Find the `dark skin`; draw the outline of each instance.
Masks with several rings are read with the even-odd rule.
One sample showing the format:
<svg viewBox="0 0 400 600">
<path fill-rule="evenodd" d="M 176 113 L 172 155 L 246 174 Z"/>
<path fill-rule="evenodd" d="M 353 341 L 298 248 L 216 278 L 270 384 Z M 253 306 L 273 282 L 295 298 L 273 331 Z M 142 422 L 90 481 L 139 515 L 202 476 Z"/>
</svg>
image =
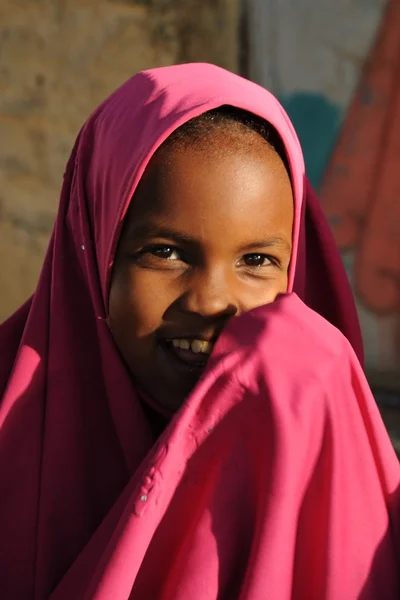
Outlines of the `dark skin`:
<svg viewBox="0 0 400 600">
<path fill-rule="evenodd" d="M 162 407 L 174 412 L 182 405 L 204 370 L 208 354 L 194 355 L 191 349 L 173 348 L 183 340 L 197 340 L 198 345 L 208 341 L 208 352 L 229 319 L 249 310 L 274 301 L 277 295 L 287 291 L 293 227 L 293 196 L 289 176 L 281 159 L 273 148 L 254 131 L 237 140 L 238 134 L 210 137 L 189 149 L 180 144 L 160 150 L 151 160 L 132 201 L 120 240 L 112 277 L 109 299 L 109 322 L 116 344 L 130 371 L 140 388 Z"/>
</svg>

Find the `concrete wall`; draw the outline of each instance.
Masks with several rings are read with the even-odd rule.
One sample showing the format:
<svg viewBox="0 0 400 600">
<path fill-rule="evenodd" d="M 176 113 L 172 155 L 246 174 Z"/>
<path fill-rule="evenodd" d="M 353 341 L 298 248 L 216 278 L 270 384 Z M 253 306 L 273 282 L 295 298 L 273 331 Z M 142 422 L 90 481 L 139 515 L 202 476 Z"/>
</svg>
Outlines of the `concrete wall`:
<svg viewBox="0 0 400 600">
<path fill-rule="evenodd" d="M 398 0 L 389 0 L 385 13 L 379 24 L 378 33 L 371 47 L 354 96 L 345 116 L 339 137 L 325 173 L 320 191 L 320 199 L 346 263 L 356 297 L 363 329 L 366 352 L 366 363 L 371 376 L 381 385 L 393 387 L 400 392 L 400 205 L 398 200 L 400 190 L 399 171 L 400 151 L 399 147 L 400 127 L 400 7 Z"/>
<path fill-rule="evenodd" d="M 341 123 L 359 78 L 360 73 L 386 4 L 386 0 L 289 0 L 247 0 L 250 32 L 250 77 L 279 96 L 290 115 L 301 139 L 309 175 L 314 185 L 318 186 L 337 137 Z"/>
<path fill-rule="evenodd" d="M 400 122 L 400 5 L 396 0 L 247 0 L 249 28 L 249 68 L 251 77 L 279 96 L 293 121 L 302 143 L 308 173 L 315 187 L 320 187 L 320 199 L 330 222 L 355 294 L 364 340 L 367 373 L 384 420 L 400 458 L 400 323 L 400 227 L 398 189 Z"/>
<path fill-rule="evenodd" d="M 187 0 L 180 2 L 156 0 L 1 0 L 0 5 L 0 309 L 0 321 L 11 313 L 34 290 L 56 211 L 63 170 L 76 135 L 85 118 L 99 102 L 134 73 L 144 68 L 194 60 L 214 62 L 235 71 L 238 67 L 239 0 Z"/>
<path fill-rule="evenodd" d="M 400 47 L 396 46 L 400 33 L 400 11 L 397 0 L 391 0 L 390 6 L 386 0 L 322 0 L 317 3 L 312 0 L 248 0 L 251 77 L 277 94 L 293 120 L 303 146 L 308 174 L 317 189 L 324 180 L 320 195 L 324 208 L 329 208 L 328 216 L 334 220 L 354 219 L 359 229 L 358 239 L 342 244 L 342 237 L 334 230 L 356 297 L 363 333 L 366 355 L 366 366 L 376 385 L 400 390 L 400 346 L 399 341 L 400 313 L 397 301 L 388 310 L 382 311 L 384 285 L 395 285 L 392 281 L 379 281 L 378 272 L 390 269 L 390 279 L 399 281 L 400 267 L 397 248 L 392 247 L 385 263 L 377 265 L 377 256 L 388 254 L 382 250 L 398 224 L 395 236 L 400 241 L 400 224 L 397 214 L 398 198 L 396 193 L 391 200 L 390 192 L 397 177 L 398 155 L 384 159 L 394 165 L 390 177 L 379 186 L 386 189 L 384 204 L 379 212 L 375 200 L 370 205 L 364 197 L 368 192 L 361 184 L 372 174 L 369 190 L 382 175 L 373 171 L 374 153 L 380 153 L 380 138 L 387 139 L 382 128 L 377 136 L 369 133 L 370 124 L 380 118 L 384 102 L 393 109 L 392 90 L 397 90 L 395 79 L 400 65 Z M 367 82 L 360 93 L 359 104 L 366 103 L 368 112 L 362 106 L 348 114 L 355 91 L 365 78 L 365 63 L 373 64 L 376 82 Z M 389 31 L 388 50 L 378 50 L 381 56 L 376 59 L 378 31 L 381 39 L 391 21 L 393 33 Z M 344 123 L 348 136 L 342 141 L 343 151 L 332 166 L 330 162 Z M 360 163 L 365 155 L 362 140 L 369 140 L 371 162 L 365 169 Z M 374 287 L 374 303 L 368 301 L 360 281 Z M 360 262 L 360 248 L 365 246 L 365 228 L 369 239 L 375 238 L 367 257 L 364 248 Z M 376 233 L 377 214 L 386 225 Z M 336 170 L 326 186 L 325 181 L 330 169 Z M 382 19 L 389 5 L 391 10 L 389 18 Z M 383 80 L 388 90 L 381 89 Z"/>
</svg>

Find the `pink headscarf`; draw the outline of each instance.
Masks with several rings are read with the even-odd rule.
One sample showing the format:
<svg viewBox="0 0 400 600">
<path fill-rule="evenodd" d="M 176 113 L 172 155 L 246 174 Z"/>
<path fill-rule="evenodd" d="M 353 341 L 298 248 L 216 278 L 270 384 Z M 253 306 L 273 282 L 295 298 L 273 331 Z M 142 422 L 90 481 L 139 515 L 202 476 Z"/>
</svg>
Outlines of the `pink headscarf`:
<svg viewBox="0 0 400 600">
<path fill-rule="evenodd" d="M 276 99 L 262 88 L 212 65 L 190 64 L 153 70 L 136 75 L 106 100 L 89 118 L 79 135 L 66 169 L 58 216 L 36 292 L 31 299 L 0 328 L 0 593 L 2 600 L 136 600 L 297 599 L 302 600 L 397 599 L 398 493 L 400 469 L 355 354 L 362 360 L 362 347 L 354 304 L 341 261 L 316 199 L 305 179 L 301 149 L 291 123 Z M 295 219 L 289 293 L 272 304 L 233 319 L 219 340 L 203 379 L 157 441 L 127 372 L 118 355 L 106 320 L 110 273 L 123 218 L 142 173 L 157 147 L 173 130 L 191 118 L 222 105 L 231 105 L 261 116 L 274 125 L 284 141 L 290 165 L 295 199 Z"/>
</svg>

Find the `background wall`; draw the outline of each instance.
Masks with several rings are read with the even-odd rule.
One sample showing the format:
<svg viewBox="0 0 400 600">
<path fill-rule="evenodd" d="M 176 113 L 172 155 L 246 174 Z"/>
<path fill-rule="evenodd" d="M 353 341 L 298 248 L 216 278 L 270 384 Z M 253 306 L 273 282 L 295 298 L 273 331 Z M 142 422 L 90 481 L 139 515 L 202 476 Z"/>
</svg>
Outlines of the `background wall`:
<svg viewBox="0 0 400 600">
<path fill-rule="evenodd" d="M 249 73 L 251 77 L 277 94 L 294 122 L 303 147 L 309 177 L 316 188 L 343 258 L 355 295 L 363 333 L 367 373 L 396 447 L 400 455 L 400 179 L 400 3 L 396 0 L 300 0 L 247 0 L 249 31 Z"/>
<path fill-rule="evenodd" d="M 370 47 L 374 38 L 386 4 L 386 0 L 268 0 L 247 0 L 249 19 L 250 77 L 273 91 L 280 99 L 291 116 L 302 143 L 309 176 L 315 186 L 319 185 L 326 167 Z"/>
<path fill-rule="evenodd" d="M 234 71 L 238 70 L 239 50 L 239 0 L 186 0 L 179 2 L 159 0 L 2 0 L 0 6 L 0 322 L 34 291 L 56 211 L 63 171 L 78 130 L 89 114 L 101 100 L 138 70 L 151 67 L 194 60 L 214 62 Z"/>
<path fill-rule="evenodd" d="M 400 10 L 397 0 L 322 0 L 316 3 L 311 0 L 248 0 L 250 53 L 249 72 L 251 77 L 272 90 L 279 96 L 293 121 L 303 146 L 308 174 L 315 187 L 319 188 L 319 196 L 329 218 L 355 291 L 365 344 L 367 367 L 380 386 L 389 383 L 400 391 L 399 365 L 400 361 L 400 290 L 393 292 L 391 288 L 398 287 L 400 279 L 400 248 L 392 244 L 390 250 L 384 248 L 388 235 L 400 239 L 400 217 L 397 213 L 398 198 L 394 185 L 397 173 L 398 156 L 393 146 L 385 159 L 393 164 L 394 173 L 383 182 L 378 163 L 384 153 L 381 144 L 391 128 L 400 138 L 400 127 L 390 117 L 397 102 L 393 95 L 398 80 L 400 86 Z M 360 230 L 351 239 L 342 232 L 345 220 L 353 220 L 353 228 Z M 379 279 L 377 271 L 391 271 Z M 371 189 L 376 189 L 374 198 L 367 197 Z M 368 162 L 365 158 L 366 146 L 371 154 Z M 384 219 L 395 230 L 390 233 Z M 362 234 L 369 224 L 368 237 Z M 380 221 L 380 231 L 372 226 Z M 365 239 L 369 245 L 369 252 L 365 252 Z M 343 134 L 340 149 L 336 145 Z M 387 84 L 382 86 L 382 78 L 386 78 Z M 376 257 L 379 253 L 381 257 L 378 265 Z M 361 108 L 353 108 L 357 101 Z M 381 203 L 381 209 L 372 206 Z M 382 192 L 386 188 L 385 200 Z M 383 301 L 389 295 L 391 300 Z"/>
</svg>

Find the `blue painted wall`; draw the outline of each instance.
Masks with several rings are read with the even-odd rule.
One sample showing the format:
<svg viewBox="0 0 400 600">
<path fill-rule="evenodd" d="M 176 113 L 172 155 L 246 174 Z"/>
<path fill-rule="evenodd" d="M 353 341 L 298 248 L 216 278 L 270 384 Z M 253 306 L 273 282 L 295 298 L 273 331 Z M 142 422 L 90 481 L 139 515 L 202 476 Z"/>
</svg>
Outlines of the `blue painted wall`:
<svg viewBox="0 0 400 600">
<path fill-rule="evenodd" d="M 319 185 L 339 133 L 342 119 L 342 110 L 322 95 L 304 92 L 281 96 L 280 100 L 290 116 L 301 142 L 304 154 L 307 172 L 311 182 L 316 189 Z"/>
</svg>

